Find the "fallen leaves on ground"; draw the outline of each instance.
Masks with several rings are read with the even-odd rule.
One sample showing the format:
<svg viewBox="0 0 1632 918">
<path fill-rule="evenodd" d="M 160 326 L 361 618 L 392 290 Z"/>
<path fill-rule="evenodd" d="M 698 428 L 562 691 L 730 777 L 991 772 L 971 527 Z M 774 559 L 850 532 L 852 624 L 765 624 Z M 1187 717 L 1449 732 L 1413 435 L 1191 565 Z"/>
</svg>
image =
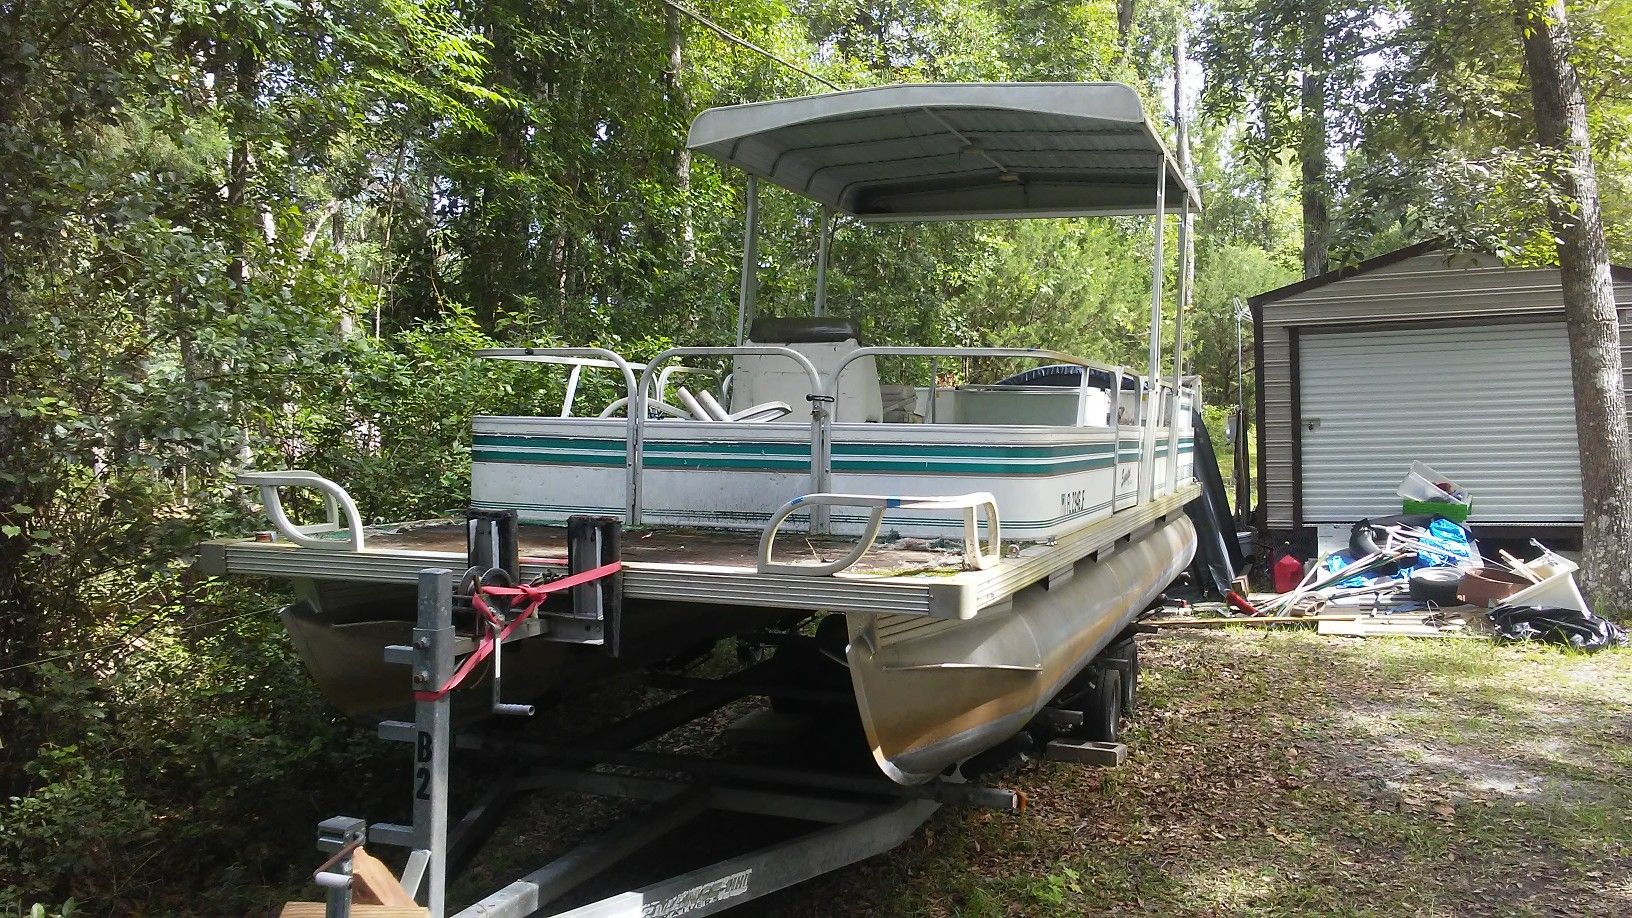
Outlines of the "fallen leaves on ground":
<svg viewBox="0 0 1632 918">
<path fill-rule="evenodd" d="M 749 906 L 748 913 L 778 915 L 946 915 L 1219 914 L 1632 915 L 1632 756 L 1632 652 L 1577 657 L 1549 649 L 1500 647 L 1469 641 L 1322 638 L 1311 634 L 1169 632 L 1141 640 L 1143 705 L 1128 729 L 1131 757 L 1123 768 L 1103 771 L 1057 763 L 1031 763 L 996 780 L 1029 795 L 1029 810 L 1017 816 L 944 809 L 904 848 Z"/>
</svg>

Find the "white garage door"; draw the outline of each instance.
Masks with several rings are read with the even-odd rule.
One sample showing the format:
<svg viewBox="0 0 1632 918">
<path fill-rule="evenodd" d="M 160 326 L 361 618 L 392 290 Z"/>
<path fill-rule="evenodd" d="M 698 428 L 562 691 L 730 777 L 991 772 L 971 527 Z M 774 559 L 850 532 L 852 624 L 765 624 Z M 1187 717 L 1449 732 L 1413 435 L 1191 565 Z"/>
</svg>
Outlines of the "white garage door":
<svg viewBox="0 0 1632 918">
<path fill-rule="evenodd" d="M 1400 512 L 1395 489 L 1414 460 L 1421 460 L 1469 489 L 1475 499 L 1472 523 L 1579 523 L 1582 517 L 1579 461 L 1566 333 L 1562 323 L 1530 323 L 1492 326 L 1347 333 L 1304 333 L 1299 340 L 1303 518 L 1306 523 L 1349 523 L 1363 517 Z"/>
</svg>

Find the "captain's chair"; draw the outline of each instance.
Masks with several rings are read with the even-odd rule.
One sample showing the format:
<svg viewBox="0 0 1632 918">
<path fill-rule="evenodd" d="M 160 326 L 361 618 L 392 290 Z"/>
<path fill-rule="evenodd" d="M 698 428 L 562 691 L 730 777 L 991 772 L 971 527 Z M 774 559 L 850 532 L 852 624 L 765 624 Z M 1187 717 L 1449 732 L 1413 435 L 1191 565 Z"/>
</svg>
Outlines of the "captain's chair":
<svg viewBox="0 0 1632 918">
<path fill-rule="evenodd" d="M 749 332 L 749 344 L 787 347 L 809 359 L 827 388 L 841 362 L 859 347 L 857 323 L 848 319 L 827 317 L 795 318 L 764 317 L 754 320 Z M 780 356 L 740 356 L 734 357 L 731 402 L 733 413 L 768 402 L 785 402 L 802 415 L 808 405 L 809 379 L 803 369 L 790 359 Z M 835 421 L 880 422 L 884 416 L 877 365 L 870 355 L 852 362 L 844 371 L 833 414 Z"/>
</svg>

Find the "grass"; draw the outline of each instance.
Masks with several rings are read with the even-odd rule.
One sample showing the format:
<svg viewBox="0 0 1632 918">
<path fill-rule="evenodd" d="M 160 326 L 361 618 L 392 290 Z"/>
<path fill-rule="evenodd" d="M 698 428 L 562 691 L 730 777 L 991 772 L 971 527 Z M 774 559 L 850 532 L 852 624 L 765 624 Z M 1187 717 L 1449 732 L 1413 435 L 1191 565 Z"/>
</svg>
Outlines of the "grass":
<svg viewBox="0 0 1632 918">
<path fill-rule="evenodd" d="M 1130 763 L 1103 772 L 1055 763 L 1030 764 L 1002 782 L 1027 792 L 1031 806 L 1020 816 L 943 809 L 911 842 L 894 852 L 748 906 L 744 913 L 789 916 L 851 914 L 996 916 L 1112 914 L 1185 915 L 1243 914 L 1418 915 L 1632 915 L 1632 651 L 1590 656 L 1461 640 L 1349 639 L 1238 630 L 1170 633 L 1143 641 L 1142 709 L 1129 724 Z"/>
</svg>

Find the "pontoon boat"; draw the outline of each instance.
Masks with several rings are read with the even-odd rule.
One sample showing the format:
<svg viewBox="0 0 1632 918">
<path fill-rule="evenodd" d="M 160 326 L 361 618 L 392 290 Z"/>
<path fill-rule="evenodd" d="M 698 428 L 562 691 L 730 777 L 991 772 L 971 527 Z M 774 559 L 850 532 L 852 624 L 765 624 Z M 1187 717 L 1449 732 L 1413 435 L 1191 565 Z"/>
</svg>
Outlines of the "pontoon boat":
<svg viewBox="0 0 1632 918">
<path fill-rule="evenodd" d="M 1186 210 L 1199 206 L 1196 192 L 1165 150 L 1132 89 L 1113 83 L 888 86 L 705 110 L 691 126 L 689 147 L 746 173 L 747 221 L 735 343 L 671 348 L 640 364 L 602 348 L 497 348 L 484 357 L 560 365 L 569 376 L 559 416 L 475 418 L 470 503 L 477 513 L 515 512 L 521 580 L 560 576 L 569 566 L 566 526 L 573 517 L 613 518 L 622 524 L 620 619 L 548 606 L 505 654 L 504 694 L 516 702 L 616 667 L 646 664 L 789 618 L 843 616 L 829 666 L 845 667 L 876 764 L 898 783 L 922 782 L 1012 736 L 1080 674 L 1191 561 L 1197 538 L 1183 508 L 1199 493 L 1192 474 L 1192 416 L 1199 390 L 1178 373 L 1183 328 L 1175 334 L 1173 371 L 1162 373 L 1163 219 L 1170 197 Z M 1145 374 L 1047 349 L 866 345 L 855 322 L 827 314 L 828 250 L 836 216 L 850 223 L 1149 215 L 1155 218 L 1149 361 Z M 202 548 L 207 571 L 293 579 L 302 599 L 284 618 L 313 675 L 341 708 L 361 715 L 408 701 L 402 670 L 383 661 L 381 646 L 407 643 L 414 618 L 414 582 L 428 566 L 463 570 L 483 533 L 460 519 L 368 527 L 342 487 L 308 472 L 245 472 L 242 483 L 260 488 L 273 528 L 254 537 L 216 541 Z M 757 316 L 758 190 L 767 181 L 822 207 L 812 315 Z M 329 505 L 328 523 L 298 527 L 283 512 L 278 493 L 287 487 L 317 488 Z M 1033 374 L 947 385 L 942 370 L 1021 363 L 1050 367 L 1053 386 Z M 580 415 L 579 382 L 589 372 L 615 373 L 623 396 L 603 409 Z"/>
</svg>

